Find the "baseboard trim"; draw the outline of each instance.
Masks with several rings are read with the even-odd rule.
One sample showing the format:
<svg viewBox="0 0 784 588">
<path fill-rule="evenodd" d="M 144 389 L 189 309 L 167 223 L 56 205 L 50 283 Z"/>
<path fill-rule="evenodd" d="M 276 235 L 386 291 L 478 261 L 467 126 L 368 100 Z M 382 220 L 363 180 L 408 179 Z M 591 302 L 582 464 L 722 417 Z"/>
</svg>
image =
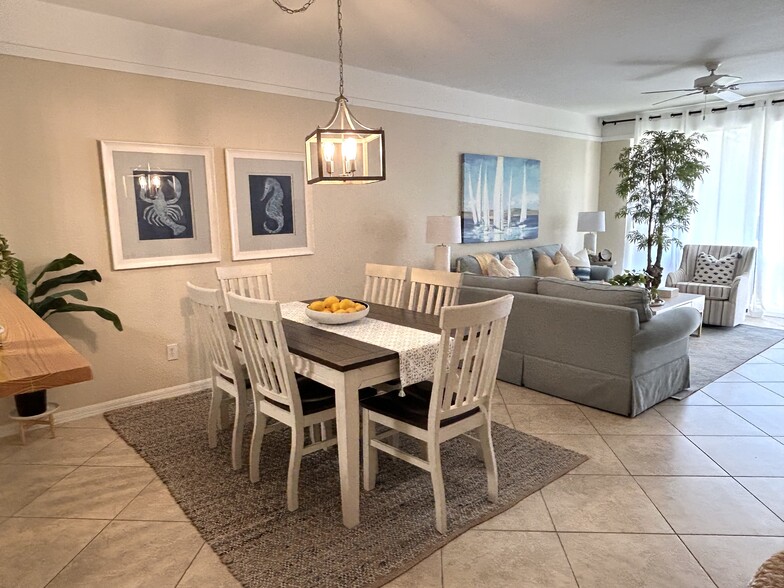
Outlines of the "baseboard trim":
<svg viewBox="0 0 784 588">
<path fill-rule="evenodd" d="M 184 395 L 206 389 L 210 386 L 210 379 L 205 379 L 120 398 L 72 409 L 57 412 L 55 418 L 55 424 L 75 421 L 92 416 L 99 415 L 111 410 L 147 403 L 152 401 Z M 0 437 L 18 434 L 18 424 L 13 422 L 0 426 Z M 44 427 L 45 425 L 30 427 L 30 430 Z"/>
</svg>

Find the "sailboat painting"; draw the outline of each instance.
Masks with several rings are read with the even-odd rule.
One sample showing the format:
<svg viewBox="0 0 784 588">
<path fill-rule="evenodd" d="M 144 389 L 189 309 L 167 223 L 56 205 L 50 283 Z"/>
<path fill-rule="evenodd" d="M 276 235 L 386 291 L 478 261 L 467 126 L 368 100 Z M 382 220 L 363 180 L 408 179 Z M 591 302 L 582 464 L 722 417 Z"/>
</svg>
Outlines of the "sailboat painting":
<svg viewBox="0 0 784 588">
<path fill-rule="evenodd" d="M 462 154 L 463 184 L 462 242 L 470 243 L 533 239 L 538 238 L 541 161 L 535 159 L 471 154 Z"/>
</svg>

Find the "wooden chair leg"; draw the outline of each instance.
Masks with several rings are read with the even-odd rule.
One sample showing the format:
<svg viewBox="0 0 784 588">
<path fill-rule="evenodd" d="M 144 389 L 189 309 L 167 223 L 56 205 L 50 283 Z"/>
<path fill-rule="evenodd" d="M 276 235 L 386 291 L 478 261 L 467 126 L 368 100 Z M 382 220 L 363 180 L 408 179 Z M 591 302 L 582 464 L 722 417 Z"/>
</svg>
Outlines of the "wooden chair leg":
<svg viewBox="0 0 784 588">
<path fill-rule="evenodd" d="M 291 432 L 291 450 L 288 474 L 287 491 L 287 505 L 290 512 L 298 509 L 298 486 L 300 469 L 304 446 L 304 430 L 298 427 L 292 427 Z"/>
<path fill-rule="evenodd" d="M 445 491 L 441 466 L 440 446 L 436 439 L 428 442 L 428 458 L 435 501 L 435 525 L 438 532 L 445 535 L 447 531 L 447 516 L 445 496 Z"/>
<path fill-rule="evenodd" d="M 487 476 L 488 492 L 488 498 L 490 502 L 496 502 L 498 497 L 498 479 L 497 466 L 491 434 L 491 424 L 487 421 L 485 425 L 478 429 L 478 435 L 480 443 Z"/>
<path fill-rule="evenodd" d="M 376 428 L 376 423 L 369 419 L 369 411 L 362 409 L 363 437 L 363 484 L 364 490 L 369 491 L 375 489 L 377 475 L 378 461 L 378 450 L 370 445 L 370 441 L 375 438 Z"/>
<path fill-rule="evenodd" d="M 239 398 L 235 400 L 235 414 L 232 439 L 232 466 L 234 470 L 239 470 L 242 466 L 242 458 L 243 436 L 247 410 L 247 405 L 243 397 L 241 402 Z"/>
<path fill-rule="evenodd" d="M 254 425 L 251 443 L 249 460 L 250 468 L 250 480 L 254 483 L 258 482 L 260 478 L 260 451 L 266 427 L 267 419 L 266 415 L 260 412 L 257 406 L 254 410 Z"/>
<path fill-rule="evenodd" d="M 223 393 L 217 386 L 213 386 L 211 402 L 208 417 L 207 429 L 209 446 L 214 449 L 217 445 L 217 432 L 219 428 L 219 420 L 220 416 Z"/>
</svg>

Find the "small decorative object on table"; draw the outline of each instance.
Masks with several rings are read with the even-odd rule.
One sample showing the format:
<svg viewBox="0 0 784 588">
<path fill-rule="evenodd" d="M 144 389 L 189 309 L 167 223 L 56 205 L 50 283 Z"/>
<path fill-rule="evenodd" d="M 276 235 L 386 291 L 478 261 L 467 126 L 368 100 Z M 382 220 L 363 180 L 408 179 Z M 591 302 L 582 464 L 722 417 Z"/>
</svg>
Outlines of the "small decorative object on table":
<svg viewBox="0 0 784 588">
<path fill-rule="evenodd" d="M 305 310 L 306 315 L 313 320 L 320 323 L 334 325 L 352 323 L 358 321 L 367 316 L 369 312 L 369 307 L 366 303 L 352 300 L 347 298 L 341 300 L 336 296 L 330 296 L 322 300 L 316 300 L 310 303 Z"/>
<path fill-rule="evenodd" d="M 645 271 L 625 270 L 623 273 L 615 275 L 608 281 L 611 285 L 622 286 L 645 286 L 645 285 L 650 277 Z"/>
<path fill-rule="evenodd" d="M 650 296 L 651 300 L 650 305 L 652 307 L 658 307 L 664 305 L 665 301 L 660 297 L 658 288 L 651 288 L 650 292 Z"/>
</svg>

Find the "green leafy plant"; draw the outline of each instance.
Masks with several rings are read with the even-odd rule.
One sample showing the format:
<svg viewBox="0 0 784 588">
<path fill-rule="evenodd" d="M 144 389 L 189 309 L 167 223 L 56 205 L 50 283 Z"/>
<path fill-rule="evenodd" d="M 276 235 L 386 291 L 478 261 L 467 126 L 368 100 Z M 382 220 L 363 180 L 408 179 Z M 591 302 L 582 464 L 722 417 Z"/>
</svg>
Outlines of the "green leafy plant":
<svg viewBox="0 0 784 588">
<path fill-rule="evenodd" d="M 7 276 L 15 286 L 17 296 L 22 300 L 39 316 L 44 319 L 56 314 L 72 312 L 93 312 L 102 318 L 111 322 L 118 331 L 124 330 L 120 319 L 115 313 L 104 308 L 73 302 L 73 298 L 85 303 L 88 299 L 87 295 L 82 289 L 53 290 L 66 285 L 103 281 L 100 274 L 96 269 L 82 270 L 43 279 L 46 274 L 65 270 L 84 263 L 80 258 L 70 253 L 47 264 L 34 280 L 28 284 L 23 262 L 15 257 L 9 249 L 7 240 L 0 235 L 0 278 Z"/>
<path fill-rule="evenodd" d="M 640 285 L 645 286 L 651 278 L 645 271 L 625 270 L 623 273 L 615 275 L 607 281 L 612 285 L 621 286 L 633 286 Z"/>
<path fill-rule="evenodd" d="M 700 142 L 706 139 L 705 135 L 695 133 L 687 137 L 684 133 L 677 131 L 648 131 L 636 145 L 623 150 L 612 168 L 621 177 L 615 192 L 626 202 L 616 214 L 616 218 L 631 217 L 635 228 L 626 235 L 628 241 L 647 253 L 646 271 L 650 278 L 649 286 L 656 288 L 660 285 L 663 273 L 662 254 L 672 246 L 681 244 L 675 233 L 688 230 L 691 216 L 697 211 L 698 203 L 693 194 L 694 186 L 709 169 L 705 161 L 709 154 L 699 147 Z"/>
</svg>

